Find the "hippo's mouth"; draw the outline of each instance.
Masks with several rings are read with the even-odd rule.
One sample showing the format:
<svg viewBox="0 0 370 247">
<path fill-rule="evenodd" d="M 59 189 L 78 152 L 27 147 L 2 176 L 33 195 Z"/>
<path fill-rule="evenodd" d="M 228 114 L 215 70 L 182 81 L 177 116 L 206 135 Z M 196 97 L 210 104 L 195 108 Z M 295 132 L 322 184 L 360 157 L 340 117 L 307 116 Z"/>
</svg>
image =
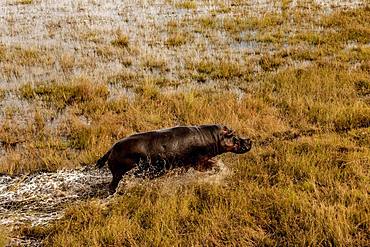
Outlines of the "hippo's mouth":
<svg viewBox="0 0 370 247">
<path fill-rule="evenodd" d="M 235 147 L 234 152 L 238 154 L 242 154 L 247 152 L 251 150 L 252 145 L 252 141 L 249 139 L 238 138 L 238 140 L 235 144 Z"/>
</svg>

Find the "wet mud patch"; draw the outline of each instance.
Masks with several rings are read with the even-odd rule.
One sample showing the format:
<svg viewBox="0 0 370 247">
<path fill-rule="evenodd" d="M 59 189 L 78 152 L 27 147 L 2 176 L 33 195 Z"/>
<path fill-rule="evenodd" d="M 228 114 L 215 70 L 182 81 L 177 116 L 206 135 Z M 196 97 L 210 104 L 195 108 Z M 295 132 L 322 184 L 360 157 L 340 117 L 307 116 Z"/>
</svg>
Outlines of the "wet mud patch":
<svg viewBox="0 0 370 247">
<path fill-rule="evenodd" d="M 0 177 L 0 225 L 17 226 L 24 224 L 30 224 L 33 226 L 46 224 L 53 220 L 62 217 L 64 208 L 72 203 L 77 202 L 91 198 L 104 198 L 108 196 L 108 183 L 112 179 L 108 170 L 99 170 L 92 167 L 85 167 L 80 169 L 68 170 L 63 170 L 53 173 L 43 172 L 27 175 L 12 177 L 4 175 Z"/>
</svg>

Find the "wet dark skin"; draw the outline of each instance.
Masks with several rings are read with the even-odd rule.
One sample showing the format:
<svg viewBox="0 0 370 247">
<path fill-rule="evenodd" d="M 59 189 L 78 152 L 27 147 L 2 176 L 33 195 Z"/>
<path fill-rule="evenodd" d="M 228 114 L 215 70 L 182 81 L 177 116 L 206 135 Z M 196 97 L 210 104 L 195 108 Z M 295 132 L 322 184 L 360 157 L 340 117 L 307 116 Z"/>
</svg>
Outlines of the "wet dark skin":
<svg viewBox="0 0 370 247">
<path fill-rule="evenodd" d="M 135 134 L 122 139 L 115 143 L 107 153 L 97 161 L 97 165 L 100 169 L 107 162 L 113 177 L 110 187 L 110 192 L 114 193 L 120 181 L 125 173 L 134 168 L 141 162 L 150 162 L 152 166 L 161 166 L 161 169 L 167 170 L 176 167 L 183 167 L 187 169 L 193 167 L 198 170 L 204 171 L 212 167 L 215 162 L 214 157 L 221 154 L 229 152 L 240 154 L 246 153 L 251 149 L 252 143 L 250 139 L 237 136 L 234 131 L 223 125 L 201 125 L 197 126 L 182 126 Z"/>
</svg>

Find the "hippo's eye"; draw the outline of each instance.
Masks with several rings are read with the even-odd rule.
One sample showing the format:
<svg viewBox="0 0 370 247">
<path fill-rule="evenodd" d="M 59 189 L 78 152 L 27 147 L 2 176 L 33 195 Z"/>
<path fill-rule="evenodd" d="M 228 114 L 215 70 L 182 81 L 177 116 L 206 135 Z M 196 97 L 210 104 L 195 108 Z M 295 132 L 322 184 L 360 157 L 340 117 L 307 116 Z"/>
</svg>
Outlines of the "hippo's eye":
<svg viewBox="0 0 370 247">
<path fill-rule="evenodd" d="M 233 143 L 234 143 L 238 142 L 238 138 L 234 136 L 232 138 Z"/>
</svg>

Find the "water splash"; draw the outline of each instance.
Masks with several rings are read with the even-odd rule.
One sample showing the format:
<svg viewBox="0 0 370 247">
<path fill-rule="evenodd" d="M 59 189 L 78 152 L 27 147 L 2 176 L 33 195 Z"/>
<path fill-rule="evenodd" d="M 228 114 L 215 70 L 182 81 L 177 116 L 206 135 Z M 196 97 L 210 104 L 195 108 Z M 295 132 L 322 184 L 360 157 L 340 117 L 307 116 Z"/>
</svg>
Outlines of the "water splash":
<svg viewBox="0 0 370 247">
<path fill-rule="evenodd" d="M 164 174 L 148 181 L 152 184 L 159 183 L 163 189 L 172 190 L 184 185 L 189 184 L 196 182 L 202 182 L 209 183 L 218 184 L 222 183 L 224 179 L 232 173 L 231 169 L 227 166 L 219 159 L 210 170 L 201 172 L 191 168 L 187 172 L 182 168 L 175 168 L 168 171 Z M 147 174 L 145 172 L 141 174 L 140 170 L 133 169 L 124 176 L 120 183 L 114 196 L 126 194 L 131 188 L 139 185 L 148 180 Z"/>
<path fill-rule="evenodd" d="M 15 227 L 25 224 L 29 224 L 33 226 L 44 225 L 62 217 L 65 208 L 73 203 L 77 203 L 92 198 L 99 198 L 103 204 L 107 204 L 117 196 L 124 196 L 131 188 L 146 183 L 153 184 L 160 183 L 162 188 L 169 191 L 184 185 L 194 182 L 221 183 L 225 177 L 231 174 L 231 170 L 221 161 L 217 161 L 211 170 L 204 172 L 197 171 L 191 168 L 187 171 L 181 168 L 172 169 L 164 173 L 160 172 L 156 178 L 151 179 L 153 170 L 140 166 L 132 170 L 125 175 L 120 183 L 116 194 L 109 196 L 108 185 L 111 180 L 111 174 L 106 166 L 105 169 L 99 170 L 92 166 L 88 166 L 80 169 L 65 170 L 61 170 L 54 173 L 46 172 L 40 172 L 35 174 L 12 177 L 4 175 L 0 176 L 0 225 L 5 225 L 11 227 Z M 29 236 L 17 236 L 10 239 L 9 246 L 42 246 L 41 239 L 33 238 Z"/>
<path fill-rule="evenodd" d="M 48 172 L 42 172 L 34 174 L 14 177 L 6 176 L 0 176 L 0 225 L 17 226 L 23 224 L 31 224 L 32 226 L 48 224 L 51 221 L 62 217 L 65 208 L 73 203 L 92 198 L 99 198 L 108 203 L 111 197 L 109 196 L 108 185 L 111 180 L 111 174 L 107 168 L 99 170 L 91 166 L 78 169 L 66 170 L 61 170 L 54 173 Z M 186 172 L 180 168 L 173 169 L 149 181 L 152 183 L 162 183 L 164 187 L 169 187 L 173 188 L 177 185 L 182 185 L 196 181 L 212 183 L 220 183 L 231 171 L 222 161 L 218 161 L 211 170 L 205 172 L 201 172 L 191 169 Z M 141 170 L 134 169 L 125 175 L 120 184 L 117 195 L 121 195 L 134 186 L 140 185 L 144 181 L 148 181 L 148 177 L 146 173 Z"/>
<path fill-rule="evenodd" d="M 26 223 L 33 225 L 47 224 L 49 222 L 62 216 L 64 207 L 78 200 L 87 199 L 93 197 L 105 197 L 109 195 L 107 189 L 110 178 L 110 174 L 108 170 L 100 171 L 92 167 L 85 167 L 80 169 L 70 170 L 63 170 L 53 173 L 40 173 L 15 177 L 4 176 L 0 176 L 0 225 L 9 225 L 14 226 Z"/>
</svg>

